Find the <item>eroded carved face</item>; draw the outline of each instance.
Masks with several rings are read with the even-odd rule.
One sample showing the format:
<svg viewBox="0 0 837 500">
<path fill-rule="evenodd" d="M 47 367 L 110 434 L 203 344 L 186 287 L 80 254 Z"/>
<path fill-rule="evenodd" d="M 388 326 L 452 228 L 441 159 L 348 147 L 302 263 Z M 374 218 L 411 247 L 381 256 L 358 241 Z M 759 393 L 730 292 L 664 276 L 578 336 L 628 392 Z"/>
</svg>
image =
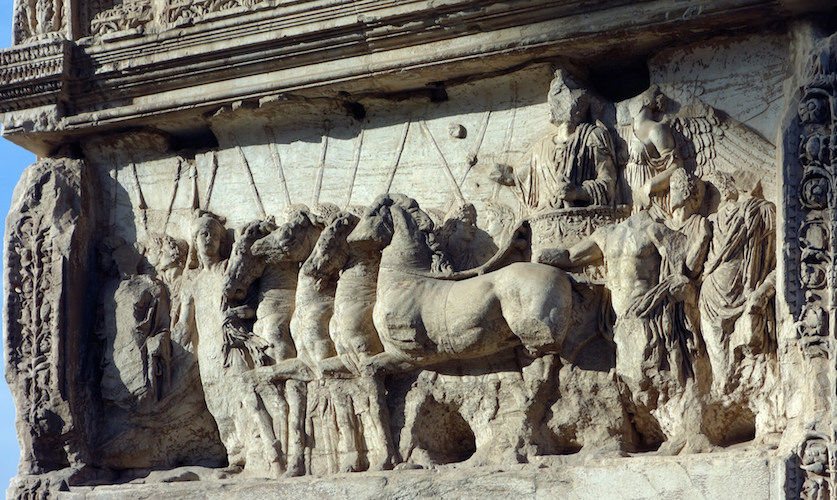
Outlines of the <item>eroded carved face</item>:
<svg viewBox="0 0 837 500">
<path fill-rule="evenodd" d="M 220 246 L 225 231 L 222 225 L 215 219 L 207 217 L 202 217 L 197 223 L 193 235 L 197 252 L 200 256 L 215 259 L 220 258 Z"/>
<path fill-rule="evenodd" d="M 150 263 L 159 271 L 183 267 L 186 259 L 186 243 L 167 235 L 157 237 L 153 241 L 155 247 L 149 258 Z"/>
<path fill-rule="evenodd" d="M 677 208 L 690 206 L 699 202 L 698 197 L 699 190 L 695 179 L 682 168 L 674 171 L 670 178 L 670 209 L 673 210 Z"/>
<path fill-rule="evenodd" d="M 573 128 L 586 121 L 589 109 L 589 100 L 585 94 L 577 91 L 572 93 L 568 88 L 557 92 L 549 92 L 548 101 L 550 106 L 551 116 L 550 120 L 553 124 L 557 125 L 565 123 Z"/>
<path fill-rule="evenodd" d="M 421 231 L 429 233 L 434 231 L 435 224 L 430 216 L 425 212 L 419 208 L 416 203 L 405 210 L 410 217 L 415 221 L 417 228 Z"/>
<path fill-rule="evenodd" d="M 709 177 L 709 181 L 717 188 L 721 196 L 721 200 L 726 201 L 728 200 L 732 201 L 736 201 L 739 195 L 732 176 L 721 172 L 713 172 Z"/>
</svg>

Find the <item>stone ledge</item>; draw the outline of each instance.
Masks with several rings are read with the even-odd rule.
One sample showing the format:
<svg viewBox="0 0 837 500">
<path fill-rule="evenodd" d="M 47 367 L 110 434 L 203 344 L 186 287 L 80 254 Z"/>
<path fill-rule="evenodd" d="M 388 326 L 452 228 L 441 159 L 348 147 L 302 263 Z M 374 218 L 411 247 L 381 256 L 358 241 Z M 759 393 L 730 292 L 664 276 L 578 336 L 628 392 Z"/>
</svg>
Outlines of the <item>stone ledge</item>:
<svg viewBox="0 0 837 500">
<path fill-rule="evenodd" d="M 572 457 L 544 457 L 551 465 L 514 465 L 503 469 L 495 467 L 466 468 L 447 466 L 432 470 L 409 470 L 343 474 L 274 480 L 256 479 L 219 479 L 216 470 L 190 467 L 164 472 L 154 472 L 147 479 L 148 483 L 71 488 L 58 494 L 58 500 L 93 500 L 163 498 L 170 500 L 193 498 L 214 499 L 241 498 L 253 499 L 280 498 L 308 499 L 337 498 L 367 499 L 378 498 L 421 499 L 427 498 L 442 499 L 448 498 L 581 499 L 600 498 L 621 499 L 677 498 L 684 500 L 697 499 L 764 500 L 785 498 L 785 459 L 764 454 L 724 452 L 680 457 L 643 457 L 603 459 L 582 463 Z"/>
<path fill-rule="evenodd" d="M 314 2 L 298 7 L 279 7 L 159 32 L 94 44 L 95 37 L 77 41 L 78 60 L 71 69 L 73 81 L 61 83 L 63 107 L 59 115 L 36 119 L 14 99 L 0 99 L 0 113 L 5 113 L 3 136 L 43 155 L 51 149 L 43 144 L 54 133 L 74 135 L 128 126 L 156 124 L 162 115 L 185 114 L 190 122 L 204 113 L 239 100 L 253 100 L 285 92 L 311 96 L 334 96 L 338 90 L 355 94 L 378 94 L 423 88 L 435 82 L 451 81 L 504 70 L 538 59 L 562 57 L 580 58 L 635 57 L 666 44 L 728 30 L 752 29 L 787 19 L 786 7 L 774 0 L 701 0 L 685 6 L 680 2 L 657 0 L 646 2 L 600 2 L 580 8 L 578 2 L 526 0 L 512 4 L 484 4 L 466 0 L 452 0 L 442 3 L 414 1 L 398 6 L 382 1 L 366 2 L 363 13 L 335 1 L 336 7 Z M 333 16 L 325 24 L 320 17 L 324 9 Z M 9 86 L 0 83 L 0 97 Z"/>
</svg>

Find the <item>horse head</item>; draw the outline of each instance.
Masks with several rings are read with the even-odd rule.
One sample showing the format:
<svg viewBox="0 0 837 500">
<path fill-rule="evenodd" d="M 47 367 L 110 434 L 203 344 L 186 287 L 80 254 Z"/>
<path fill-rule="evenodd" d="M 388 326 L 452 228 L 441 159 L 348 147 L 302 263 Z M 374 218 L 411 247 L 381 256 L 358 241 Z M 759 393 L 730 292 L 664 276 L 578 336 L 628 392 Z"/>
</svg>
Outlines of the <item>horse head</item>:
<svg viewBox="0 0 837 500">
<path fill-rule="evenodd" d="M 302 262 L 309 256 L 324 226 L 323 219 L 305 210 L 297 210 L 289 214 L 286 223 L 280 226 L 266 236 L 253 243 L 251 250 L 254 255 L 265 259 L 267 265 L 288 262 Z"/>
<path fill-rule="evenodd" d="M 235 240 L 224 277 L 223 292 L 226 299 L 232 301 L 242 301 L 246 297 L 247 289 L 263 272 L 265 265 L 264 259 L 255 257 L 252 252 L 253 243 L 271 233 L 276 227 L 272 220 L 265 221 L 254 221 L 243 227 Z"/>
<path fill-rule="evenodd" d="M 434 231 L 434 223 L 428 214 L 419 208 L 418 203 L 413 199 L 401 194 L 387 194 L 378 197 L 374 203 L 366 211 L 348 238 L 349 243 L 369 249 L 385 250 L 391 256 L 398 255 L 404 264 L 420 268 L 425 267 L 430 268 L 434 253 L 427 241 Z"/>
<path fill-rule="evenodd" d="M 347 242 L 347 236 L 353 231 L 359 220 L 357 216 L 345 212 L 338 215 L 331 224 L 324 229 L 316 243 L 313 250 L 301 268 L 302 273 L 314 277 L 323 282 L 328 280 L 341 270 L 348 260 L 349 256 L 349 246 Z"/>
</svg>

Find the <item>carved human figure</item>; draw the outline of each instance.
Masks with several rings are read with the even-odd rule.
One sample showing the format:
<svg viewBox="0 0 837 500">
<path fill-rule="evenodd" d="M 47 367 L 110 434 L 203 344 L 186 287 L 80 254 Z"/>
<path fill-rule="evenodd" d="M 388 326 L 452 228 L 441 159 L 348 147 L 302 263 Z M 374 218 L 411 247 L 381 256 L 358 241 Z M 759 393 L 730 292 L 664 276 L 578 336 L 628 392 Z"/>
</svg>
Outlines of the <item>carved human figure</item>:
<svg viewBox="0 0 837 500">
<path fill-rule="evenodd" d="M 281 444 L 275 433 L 272 417 L 265 408 L 271 406 L 279 399 L 275 387 L 267 386 L 254 389 L 251 379 L 242 375 L 252 368 L 244 360 L 253 361 L 245 338 L 232 339 L 225 328 L 233 318 L 249 316 L 253 312 L 246 306 L 228 309 L 224 293 L 224 275 L 227 263 L 221 254 L 221 245 L 226 233 L 222 220 L 210 213 L 201 213 L 192 225 L 192 256 L 197 268 L 187 273 L 181 301 L 181 311 L 174 338 L 183 345 L 196 351 L 201 380 L 208 409 L 216 421 L 221 439 L 227 451 L 229 464 L 232 468 L 246 468 L 253 472 L 277 475 L 284 470 Z"/>
<path fill-rule="evenodd" d="M 446 215 L 443 224 L 436 231 L 442 252 L 450 263 L 453 271 L 461 271 L 474 268 L 489 260 L 497 252 L 497 247 L 488 234 L 477 226 L 477 211 L 472 203 L 464 203 L 452 206 Z"/>
<path fill-rule="evenodd" d="M 172 365 L 178 364 L 172 358 L 170 329 L 177 321 L 181 288 L 181 276 L 185 268 L 188 251 L 188 244 L 184 241 L 164 234 L 152 236 L 150 244 L 145 253 L 146 259 L 153 268 L 158 280 L 162 282 L 168 293 L 171 314 L 170 325 L 164 336 L 154 336 L 149 338 L 147 345 L 149 360 L 149 375 L 153 389 L 158 399 L 162 399 L 165 388 L 176 378 L 183 374 Z M 173 369 L 179 373 L 173 374 Z"/>
<path fill-rule="evenodd" d="M 805 440 L 801 443 L 796 451 L 799 457 L 799 465 L 803 472 L 804 481 L 801 486 L 800 499 L 805 500 L 823 500 L 828 497 L 830 484 L 827 479 L 829 472 L 829 455 L 828 438 L 821 433 L 810 430 L 806 432 Z"/>
<path fill-rule="evenodd" d="M 624 170 L 624 179 L 627 185 L 627 202 L 633 205 L 634 212 L 655 205 L 660 209 L 667 210 L 670 204 L 667 199 L 669 192 L 668 188 L 670 175 L 678 168 L 684 165 L 671 129 L 668 124 L 664 123 L 660 116 L 666 110 L 666 99 L 656 85 L 652 85 L 649 89 L 632 99 L 628 108 L 631 115 L 630 135 L 627 139 L 629 158 Z"/>
<path fill-rule="evenodd" d="M 64 2 L 60 0 L 15 0 L 14 5 L 14 16 L 13 43 L 20 44 L 35 39 L 43 38 L 60 30 L 67 24 L 64 18 Z"/>
<path fill-rule="evenodd" d="M 805 302 L 798 318 L 794 325 L 799 345 L 808 358 L 823 357 L 828 355 L 827 343 L 828 333 L 828 314 L 821 304 L 821 297 L 810 290 L 805 291 Z"/>
<path fill-rule="evenodd" d="M 103 362 L 102 391 L 104 398 L 126 409 L 162 399 L 169 380 L 170 340 L 170 302 L 168 289 L 162 282 L 152 276 L 141 274 L 131 274 L 121 280 L 110 300 L 106 299 L 105 306 L 109 310 L 105 324 L 107 335 Z"/>
<path fill-rule="evenodd" d="M 110 257 L 116 265 L 122 278 L 115 290 L 104 292 L 109 299 L 104 302 L 109 311 L 106 317 L 106 347 L 104 355 L 102 386 L 105 397 L 121 405 L 137 409 L 134 405 L 143 403 L 149 410 L 155 406 L 147 403 L 159 402 L 169 393 L 173 380 L 184 373 L 172 374 L 171 326 L 174 322 L 180 285 L 180 276 L 185 265 L 187 250 L 186 243 L 167 235 L 152 235 L 144 251 L 148 264 L 138 269 L 140 254 L 133 246 L 123 243 L 113 248 Z"/>
<path fill-rule="evenodd" d="M 638 430 L 649 440 L 668 438 L 667 452 L 678 452 L 688 437 L 700 434 L 700 409 L 696 399 L 685 414 L 669 416 L 663 406 L 688 405 L 688 399 L 703 391 L 708 375 L 703 367 L 703 348 L 699 334 L 696 280 L 700 274 L 709 243 L 710 233 L 708 222 L 696 212 L 703 198 L 697 181 L 680 168 L 671 175 L 670 218 L 655 219 L 650 211 L 640 211 L 619 224 L 601 228 L 569 250 L 547 249 L 535 258 L 539 261 L 565 268 L 605 260 L 605 281 L 617 318 L 613 329 L 617 352 L 616 372 L 627 388 L 636 412 L 635 418 Z M 691 445 L 702 446 L 699 439 Z"/>
<path fill-rule="evenodd" d="M 770 300 L 775 294 L 775 206 L 760 197 L 758 190 L 742 201 L 730 175 L 715 171 L 709 178 L 722 194 L 717 213 L 710 215 L 713 233 L 699 298 L 702 330 L 713 372 L 713 389 L 723 392 L 744 356 L 766 352 L 775 344 L 770 330 L 775 327 Z"/>
<path fill-rule="evenodd" d="M 558 69 L 549 89 L 548 99 L 551 109 L 551 121 L 556 127 L 535 144 L 519 164 L 514 166 L 500 165 L 490 176 L 495 182 L 512 187 L 525 214 L 566 207 L 596 205 L 609 205 L 614 201 L 616 178 L 616 164 L 613 141 L 607 128 L 590 113 L 600 101 L 584 88 L 564 69 Z"/>
</svg>

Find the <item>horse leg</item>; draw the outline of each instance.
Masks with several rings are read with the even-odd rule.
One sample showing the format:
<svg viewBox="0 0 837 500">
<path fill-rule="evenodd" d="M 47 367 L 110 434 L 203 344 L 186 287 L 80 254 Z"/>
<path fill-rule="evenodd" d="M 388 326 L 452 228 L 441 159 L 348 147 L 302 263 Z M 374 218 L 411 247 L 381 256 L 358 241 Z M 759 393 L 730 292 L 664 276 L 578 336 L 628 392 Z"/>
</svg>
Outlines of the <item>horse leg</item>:
<svg viewBox="0 0 837 500">
<path fill-rule="evenodd" d="M 281 312 L 279 313 L 270 313 L 259 319 L 254 326 L 256 333 L 271 343 L 273 356 L 278 361 L 297 357 L 296 349 L 291 338 L 288 318 L 286 313 Z"/>
<path fill-rule="evenodd" d="M 385 351 L 367 358 L 363 360 L 364 364 L 361 368 L 363 375 L 373 377 L 380 374 L 393 373 L 408 371 L 417 367 L 416 363 L 405 361 L 404 358 Z"/>
<path fill-rule="evenodd" d="M 524 347 L 530 355 L 537 356 L 552 353 L 560 353 L 560 348 L 571 322 L 572 291 L 569 279 L 562 271 L 546 266 L 527 263 L 516 263 L 508 266 L 498 273 L 495 290 L 501 301 L 503 316 L 514 334 L 519 338 Z"/>
</svg>

